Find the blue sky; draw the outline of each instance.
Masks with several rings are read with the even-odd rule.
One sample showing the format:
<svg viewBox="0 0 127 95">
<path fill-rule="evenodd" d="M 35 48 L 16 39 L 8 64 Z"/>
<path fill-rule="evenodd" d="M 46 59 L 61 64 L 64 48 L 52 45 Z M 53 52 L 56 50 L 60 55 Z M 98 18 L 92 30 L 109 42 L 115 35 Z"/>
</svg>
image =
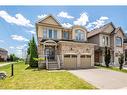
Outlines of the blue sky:
<svg viewBox="0 0 127 95">
<path fill-rule="evenodd" d="M 51 14 L 64 26 L 62 27 L 70 27 L 73 25 L 78 25 L 85 26 L 89 31 L 93 29 L 98 28 L 109 22 L 113 22 L 116 27 L 122 27 L 122 28 L 126 33 L 127 31 L 127 6 L 98 6 L 100 7 L 94 6 L 0 6 L 0 47 L 3 48 L 7 49 L 9 53 L 15 53 L 17 56 L 22 57 L 22 50 L 24 51 L 27 47 L 28 40 L 31 39 L 32 35 L 35 35 L 35 39 L 36 38 L 35 29 L 35 22 L 41 18 L 45 17 L 46 15 Z"/>
</svg>

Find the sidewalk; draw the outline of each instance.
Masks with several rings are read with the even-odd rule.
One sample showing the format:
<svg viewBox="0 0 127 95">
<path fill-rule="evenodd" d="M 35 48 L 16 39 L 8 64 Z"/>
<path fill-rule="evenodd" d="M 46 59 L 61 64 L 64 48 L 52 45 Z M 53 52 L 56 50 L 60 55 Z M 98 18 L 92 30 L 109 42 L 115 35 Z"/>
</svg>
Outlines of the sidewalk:
<svg viewBox="0 0 127 95">
<path fill-rule="evenodd" d="M 14 62 L 8 62 L 10 63 L 6 63 L 0 64 L 0 68 L 1 67 L 11 64 L 16 63 Z"/>
</svg>

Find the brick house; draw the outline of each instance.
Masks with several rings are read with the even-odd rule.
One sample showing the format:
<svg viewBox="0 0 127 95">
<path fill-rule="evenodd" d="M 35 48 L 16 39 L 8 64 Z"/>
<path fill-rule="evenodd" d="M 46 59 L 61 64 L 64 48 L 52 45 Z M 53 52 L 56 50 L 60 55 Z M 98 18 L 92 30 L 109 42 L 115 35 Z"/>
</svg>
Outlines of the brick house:
<svg viewBox="0 0 127 95">
<path fill-rule="evenodd" d="M 0 61 L 7 61 L 8 51 L 2 48 L 0 48 Z"/>
<path fill-rule="evenodd" d="M 118 62 L 119 54 L 123 53 L 122 54 L 126 53 L 124 51 L 124 40 L 126 37 L 124 33 L 124 32 L 121 27 L 117 27 L 117 28 L 114 26 L 112 22 L 110 23 L 109 23 L 97 29 L 95 29 L 89 32 L 88 35 L 88 41 L 91 43 L 97 44 L 97 46 L 95 46 L 95 63 L 98 64 L 98 63 L 104 65 L 105 61 L 104 63 L 104 53 L 105 47 L 108 47 L 110 49 L 111 57 L 111 64 L 115 66 L 118 66 L 119 64 Z"/>
<path fill-rule="evenodd" d="M 38 62 L 38 64 L 39 68 L 54 69 L 74 69 L 87 68 L 92 68 L 90 67 L 94 66 L 94 48 L 95 44 L 89 43 L 88 42 L 87 37 L 88 33 L 85 27 L 79 26 L 73 26 L 70 28 L 66 28 L 62 27 L 60 23 L 51 15 L 50 15 L 46 17 L 42 19 L 41 19 L 37 22 L 36 23 L 36 31 L 38 43 L 38 54 L 39 58 L 45 58 L 45 61 L 42 61 Z"/>
</svg>

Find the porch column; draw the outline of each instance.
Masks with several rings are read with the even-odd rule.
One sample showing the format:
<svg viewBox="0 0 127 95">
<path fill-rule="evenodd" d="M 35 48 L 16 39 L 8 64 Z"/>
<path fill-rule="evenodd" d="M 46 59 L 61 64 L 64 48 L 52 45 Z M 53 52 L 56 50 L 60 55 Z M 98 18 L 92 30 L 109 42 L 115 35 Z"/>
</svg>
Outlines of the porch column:
<svg viewBox="0 0 127 95">
<path fill-rule="evenodd" d="M 43 45 L 43 54 L 42 52 L 44 58 L 45 56 L 45 45 Z"/>
<path fill-rule="evenodd" d="M 55 45 L 55 55 L 57 52 L 57 45 Z"/>
</svg>

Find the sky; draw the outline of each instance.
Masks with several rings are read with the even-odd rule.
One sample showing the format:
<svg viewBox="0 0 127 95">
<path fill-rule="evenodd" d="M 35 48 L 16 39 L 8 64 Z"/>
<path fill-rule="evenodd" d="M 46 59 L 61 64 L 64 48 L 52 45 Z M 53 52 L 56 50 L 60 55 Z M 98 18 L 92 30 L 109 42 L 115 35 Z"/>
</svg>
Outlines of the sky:
<svg viewBox="0 0 127 95">
<path fill-rule="evenodd" d="M 34 36 L 36 40 L 36 36 L 35 23 L 40 19 L 41 19 L 50 14 L 54 16 L 60 23 L 62 26 L 68 28 L 74 25 L 80 25 L 86 27 L 87 30 L 90 31 L 93 29 L 99 28 L 100 27 L 107 23 L 112 22 L 117 27 L 122 27 L 122 28 L 126 34 L 127 32 L 127 6 L 0 6 L 0 48 L 3 48 L 7 50 L 9 54 L 13 53 L 17 55 L 18 57 L 22 57 L 24 56 L 24 52 L 26 51 L 28 43 L 32 36 L 34 35 Z"/>
</svg>

